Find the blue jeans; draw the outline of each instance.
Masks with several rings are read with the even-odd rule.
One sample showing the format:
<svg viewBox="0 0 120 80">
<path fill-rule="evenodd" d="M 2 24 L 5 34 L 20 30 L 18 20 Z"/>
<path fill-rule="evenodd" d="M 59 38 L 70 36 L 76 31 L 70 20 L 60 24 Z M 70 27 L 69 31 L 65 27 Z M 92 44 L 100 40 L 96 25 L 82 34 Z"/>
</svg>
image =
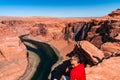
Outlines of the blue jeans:
<svg viewBox="0 0 120 80">
<path fill-rule="evenodd" d="M 64 79 L 65 80 L 70 80 L 70 77 L 69 76 L 65 76 Z"/>
</svg>

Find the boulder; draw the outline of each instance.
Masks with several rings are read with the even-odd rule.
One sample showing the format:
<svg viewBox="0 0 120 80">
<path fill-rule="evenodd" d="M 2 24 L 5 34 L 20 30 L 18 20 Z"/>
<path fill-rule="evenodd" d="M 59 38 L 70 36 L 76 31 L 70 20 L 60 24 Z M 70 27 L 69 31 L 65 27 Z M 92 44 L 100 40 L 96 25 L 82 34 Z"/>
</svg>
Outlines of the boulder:
<svg viewBox="0 0 120 80">
<path fill-rule="evenodd" d="M 80 43 L 79 43 L 82 49 L 83 49 L 92 57 L 95 62 L 98 62 L 98 59 L 97 58 L 101 59 L 104 57 L 104 53 L 99 49 L 93 45 L 93 44 L 88 41 L 82 40 L 84 41 L 80 41 Z M 96 58 L 95 58 L 95 57 L 96 57 Z"/>
</svg>

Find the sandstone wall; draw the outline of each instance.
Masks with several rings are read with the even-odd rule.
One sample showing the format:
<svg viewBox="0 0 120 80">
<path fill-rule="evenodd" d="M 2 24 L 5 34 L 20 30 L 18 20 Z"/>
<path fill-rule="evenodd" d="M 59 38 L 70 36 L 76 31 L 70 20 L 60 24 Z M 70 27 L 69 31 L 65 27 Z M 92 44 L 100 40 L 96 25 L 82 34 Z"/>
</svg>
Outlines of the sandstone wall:
<svg viewBox="0 0 120 80">
<path fill-rule="evenodd" d="M 25 72 L 28 64 L 27 57 L 27 51 L 25 46 L 24 45 L 16 35 L 12 29 L 7 26 L 3 25 L 0 25 L 0 33 L 1 31 L 0 36 L 0 80 L 18 80 Z"/>
</svg>

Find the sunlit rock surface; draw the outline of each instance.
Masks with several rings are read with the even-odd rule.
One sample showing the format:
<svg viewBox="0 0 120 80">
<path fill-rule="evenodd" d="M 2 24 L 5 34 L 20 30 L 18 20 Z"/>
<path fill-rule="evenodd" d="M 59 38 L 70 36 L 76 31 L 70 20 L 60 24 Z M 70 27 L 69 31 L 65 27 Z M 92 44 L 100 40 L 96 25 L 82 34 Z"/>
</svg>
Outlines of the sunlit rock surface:
<svg viewBox="0 0 120 80">
<path fill-rule="evenodd" d="M 90 67 L 86 68 L 86 80 L 119 80 L 120 76 L 119 73 L 120 75 L 120 64 L 119 66 L 120 62 L 120 57 L 112 57 L 114 58 L 107 59 L 103 61 L 103 62 L 96 66 L 92 67 Z"/>
<path fill-rule="evenodd" d="M 2 25 L 0 25 L 0 33 L 1 31 L 0 36 L 0 80 L 17 80 L 23 75 L 26 70 L 28 62 L 27 59 L 27 52 L 26 48 L 20 40 L 15 34 L 13 30 L 12 31 L 9 27 Z"/>
</svg>

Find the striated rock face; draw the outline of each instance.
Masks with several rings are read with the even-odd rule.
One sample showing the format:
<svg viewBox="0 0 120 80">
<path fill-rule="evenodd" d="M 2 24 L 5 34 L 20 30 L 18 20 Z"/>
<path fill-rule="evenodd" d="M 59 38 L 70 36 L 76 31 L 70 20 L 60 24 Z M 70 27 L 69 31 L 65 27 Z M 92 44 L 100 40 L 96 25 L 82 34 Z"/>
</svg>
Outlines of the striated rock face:
<svg viewBox="0 0 120 80">
<path fill-rule="evenodd" d="M 86 68 L 86 76 L 87 74 L 86 79 L 87 80 L 119 80 L 120 76 L 119 73 L 120 75 L 120 64 L 119 66 L 120 62 L 120 58 L 118 57 L 112 57 L 114 58 L 107 59 L 103 61 L 103 62 L 96 66 L 92 67 L 90 67 Z"/>
<path fill-rule="evenodd" d="M 8 27 L 9 26 L 0 25 L 0 32 L 3 32 L 1 33 L 0 34 L 0 80 L 17 80 L 23 75 L 26 70 L 28 62 L 27 59 L 27 52 L 26 48 L 20 40 L 15 34 L 13 30 Z"/>
</svg>

